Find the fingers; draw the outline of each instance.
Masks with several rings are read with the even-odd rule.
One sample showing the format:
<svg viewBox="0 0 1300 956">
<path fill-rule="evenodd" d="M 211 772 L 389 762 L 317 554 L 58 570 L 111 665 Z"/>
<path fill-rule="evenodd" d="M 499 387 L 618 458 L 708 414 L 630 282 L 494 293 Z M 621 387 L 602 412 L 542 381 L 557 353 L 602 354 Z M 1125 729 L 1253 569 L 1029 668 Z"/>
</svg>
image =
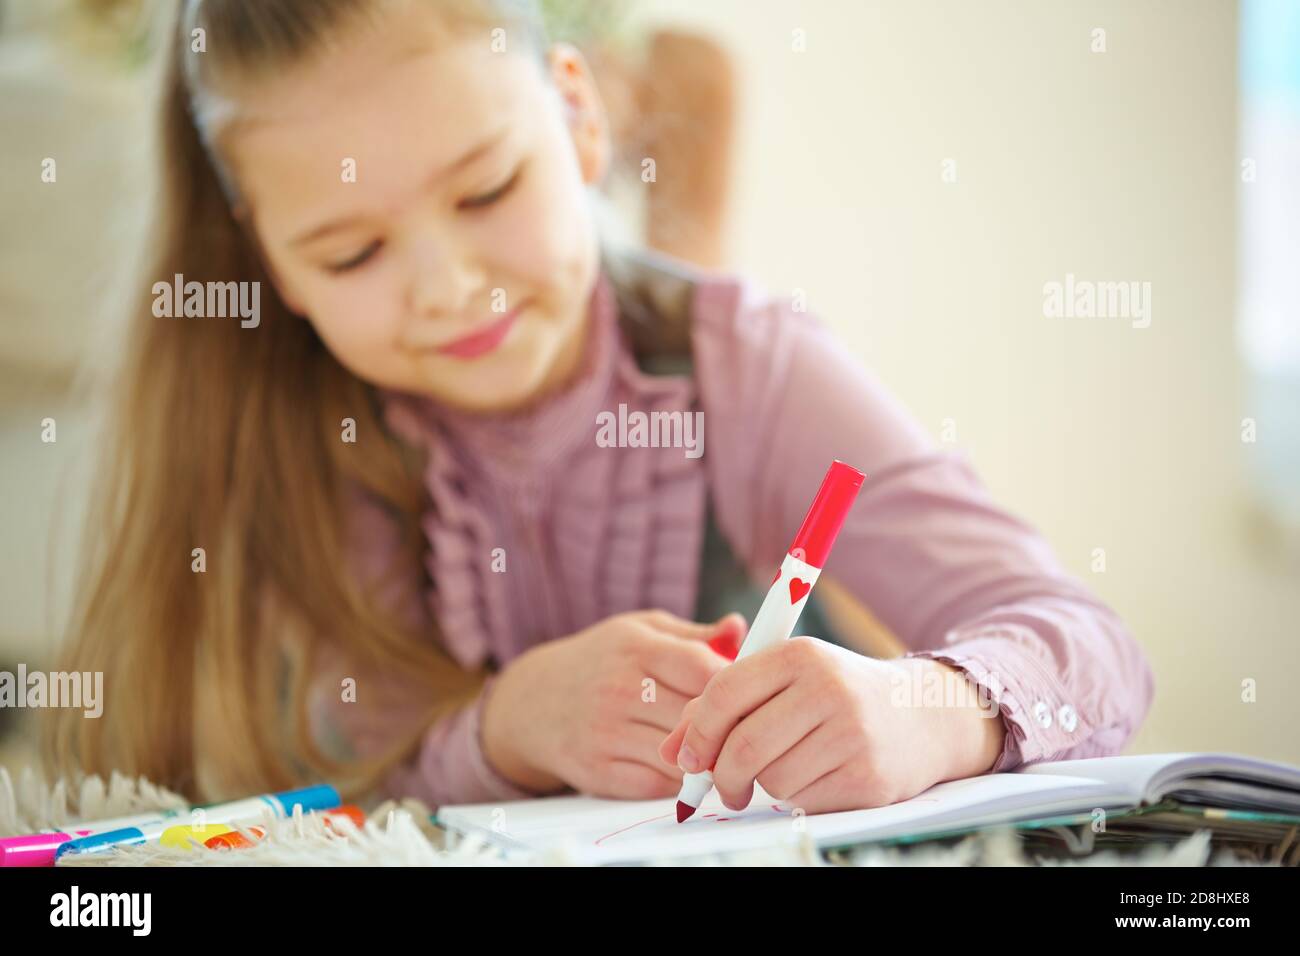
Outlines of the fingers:
<svg viewBox="0 0 1300 956">
<path fill-rule="evenodd" d="M 769 794 L 779 800 L 803 807 L 792 798 L 800 794 L 821 778 L 847 763 L 855 753 L 858 743 L 852 735 L 846 733 L 832 720 L 826 720 L 818 725 L 800 741 L 764 768 L 756 777 L 758 783 Z"/>
<path fill-rule="evenodd" d="M 659 757 L 666 763 L 674 767 L 678 766 L 678 753 L 681 742 L 690 723 L 683 718 L 659 746 Z"/>
<path fill-rule="evenodd" d="M 864 788 L 861 772 L 854 769 L 851 764 L 843 764 L 782 801 L 809 814 L 873 808 L 888 805 L 895 801 L 890 798 L 888 790 L 882 786 Z"/>
<path fill-rule="evenodd" d="M 681 786 L 681 772 L 656 760 L 656 750 L 663 733 L 660 728 L 632 720 L 623 720 L 615 727 L 607 728 L 599 734 L 598 755 L 595 762 L 584 774 L 578 788 L 595 796 L 621 799 L 652 799 L 677 795 Z"/>
<path fill-rule="evenodd" d="M 595 796 L 617 799 L 658 799 L 674 796 L 680 791 L 681 779 L 673 779 L 658 769 L 637 761 L 616 758 L 607 762 L 600 779 L 592 787 L 590 792 Z"/>
<path fill-rule="evenodd" d="M 823 717 L 800 687 L 788 687 L 744 718 L 727 736 L 713 768 L 714 783 L 720 798 L 729 809 L 740 809 L 748 805 L 753 791 L 753 782 L 774 762 L 794 749 L 803 750 L 798 745 L 821 724 Z M 798 754 L 798 762 L 807 763 L 811 756 L 805 752 Z M 816 778 L 811 776 L 799 781 L 801 785 Z"/>
<path fill-rule="evenodd" d="M 658 729 L 660 736 L 669 732 L 680 723 L 683 710 L 691 698 L 664 684 L 655 684 L 654 701 L 646 701 L 643 695 L 631 711 L 632 719 L 648 724 Z"/>
<path fill-rule="evenodd" d="M 643 639 L 638 646 L 642 665 L 655 680 L 690 698 L 698 696 L 715 673 L 730 660 L 734 660 L 747 629 L 744 617 L 738 613 L 728 614 L 712 624 L 702 624 L 682 619 L 665 611 L 657 610 L 638 614 L 639 623 L 644 625 Z"/>
<path fill-rule="evenodd" d="M 708 641 L 723 632 L 743 634 L 747 627 L 744 617 L 737 612 L 726 615 L 715 622 L 700 623 L 683 619 L 664 610 L 653 610 L 645 613 L 645 620 L 653 626 L 660 630 L 680 638 L 699 641 Z"/>
<path fill-rule="evenodd" d="M 663 733 L 659 728 L 638 722 L 628 722 L 620 730 L 616 748 L 610 759 L 611 784 L 620 780 L 622 786 L 631 787 L 622 791 L 622 796 L 648 799 L 657 796 L 672 796 L 679 792 L 681 784 L 681 771 L 656 760 L 656 749 Z M 648 778 L 631 767 L 640 767 L 652 773 Z"/>
<path fill-rule="evenodd" d="M 620 728 L 619 737 L 610 755 L 615 758 L 633 760 L 644 763 L 657 771 L 680 781 L 682 775 L 680 769 L 665 765 L 656 758 L 659 744 L 662 739 L 662 729 L 646 724 L 632 721 Z"/>
<path fill-rule="evenodd" d="M 717 673 L 697 700 L 688 705 L 683 717 L 689 722 L 678 756 L 678 762 L 684 771 L 697 772 L 713 767 L 728 736 L 744 718 L 789 686 L 795 680 L 796 672 L 785 664 L 784 648 L 776 645 L 730 665 Z"/>
<path fill-rule="evenodd" d="M 727 665 L 727 661 L 701 642 L 684 640 L 660 631 L 650 630 L 639 648 L 641 667 L 660 685 L 665 685 L 690 699 L 698 696 L 716 673 Z"/>
</svg>

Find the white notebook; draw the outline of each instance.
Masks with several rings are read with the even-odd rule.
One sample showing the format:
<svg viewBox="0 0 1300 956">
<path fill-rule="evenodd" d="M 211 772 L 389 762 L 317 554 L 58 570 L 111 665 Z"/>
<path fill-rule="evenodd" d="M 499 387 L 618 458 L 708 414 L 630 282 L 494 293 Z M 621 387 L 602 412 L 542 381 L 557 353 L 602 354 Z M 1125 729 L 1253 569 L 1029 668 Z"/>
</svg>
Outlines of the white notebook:
<svg viewBox="0 0 1300 956">
<path fill-rule="evenodd" d="M 743 812 L 727 811 L 713 791 L 693 817 L 680 825 L 675 820 L 675 798 L 649 801 L 620 801 L 581 796 L 561 796 L 520 801 L 442 807 L 437 820 L 451 830 L 484 838 L 508 850 L 541 851 L 564 849 L 578 861 L 593 864 L 646 862 L 798 844 L 808 837 L 820 848 L 1036 819 L 1128 809 L 1170 798 L 1203 805 L 1300 814 L 1300 768 L 1229 754 L 1175 753 L 1098 758 L 1037 764 L 1012 773 L 992 774 L 939 784 L 908 801 L 878 808 L 804 816 L 756 787 L 753 800 Z"/>
</svg>

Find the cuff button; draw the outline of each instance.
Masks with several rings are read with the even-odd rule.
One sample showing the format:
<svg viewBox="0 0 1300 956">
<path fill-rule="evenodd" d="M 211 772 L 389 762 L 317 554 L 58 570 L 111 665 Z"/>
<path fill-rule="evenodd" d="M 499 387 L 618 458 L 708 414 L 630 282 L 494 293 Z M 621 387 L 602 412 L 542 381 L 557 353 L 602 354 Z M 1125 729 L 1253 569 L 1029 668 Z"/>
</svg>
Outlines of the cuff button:
<svg viewBox="0 0 1300 956">
<path fill-rule="evenodd" d="M 1068 733 L 1074 731 L 1077 725 L 1077 715 L 1073 707 L 1067 704 L 1061 707 L 1058 712 L 1058 721 L 1062 729 Z"/>
<path fill-rule="evenodd" d="M 1052 721 L 1052 716 L 1050 708 L 1045 701 L 1040 700 L 1033 706 L 1033 712 L 1036 722 L 1044 729 L 1050 728 Z"/>
</svg>

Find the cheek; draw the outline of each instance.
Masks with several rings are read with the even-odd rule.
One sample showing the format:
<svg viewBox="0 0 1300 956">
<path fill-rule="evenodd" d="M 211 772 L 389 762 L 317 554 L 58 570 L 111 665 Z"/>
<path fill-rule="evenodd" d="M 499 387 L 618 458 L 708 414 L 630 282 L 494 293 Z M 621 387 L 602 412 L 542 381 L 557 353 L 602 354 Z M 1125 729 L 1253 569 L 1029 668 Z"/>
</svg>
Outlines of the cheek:
<svg viewBox="0 0 1300 956">
<path fill-rule="evenodd" d="M 329 349 L 343 364 L 362 377 L 372 380 L 382 379 L 386 369 L 394 363 L 395 345 L 402 318 L 397 283 L 377 270 L 372 274 L 344 280 L 316 283 L 308 293 L 307 314 L 315 330 Z"/>
<path fill-rule="evenodd" d="M 503 218 L 498 248 L 503 256 L 509 256 L 515 273 L 529 275 L 538 285 L 551 286 L 567 281 L 561 277 L 574 275 L 588 259 L 594 240 L 594 229 L 584 192 L 579 182 L 576 188 L 562 169 L 538 169 L 526 188 L 518 195 L 509 215 Z"/>
</svg>

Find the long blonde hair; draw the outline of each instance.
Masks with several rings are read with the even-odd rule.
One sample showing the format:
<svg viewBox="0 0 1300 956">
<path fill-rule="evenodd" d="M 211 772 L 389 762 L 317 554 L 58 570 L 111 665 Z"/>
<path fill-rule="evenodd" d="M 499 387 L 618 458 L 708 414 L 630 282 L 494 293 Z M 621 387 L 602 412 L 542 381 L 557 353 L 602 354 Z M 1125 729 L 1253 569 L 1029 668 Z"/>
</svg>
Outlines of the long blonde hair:
<svg viewBox="0 0 1300 956">
<path fill-rule="evenodd" d="M 158 248 L 143 286 L 181 274 L 188 281 L 260 281 L 261 325 L 245 330 L 238 321 L 156 318 L 144 289 L 130 321 L 128 349 L 113 402 L 108 450 L 85 538 L 71 633 L 62 668 L 104 673 L 105 716 L 92 720 L 71 709 L 48 714 L 46 751 L 58 771 L 140 774 L 198 800 L 283 788 L 320 776 L 342 782 L 346 793 L 364 793 L 409 752 L 432 720 L 473 698 L 486 675 L 464 671 L 446 653 L 437 634 L 415 633 L 376 598 L 381 587 L 357 580 L 349 559 L 345 505 L 356 488 L 380 502 L 403 532 L 394 574 L 418 568 L 425 547 L 418 520 L 428 504 L 418 457 L 384 430 L 373 388 L 343 368 L 304 320 L 293 316 L 275 293 L 252 242 L 232 215 L 219 175 L 191 116 L 193 75 L 187 83 L 188 23 L 199 19 L 206 32 L 205 72 L 288 69 L 385 4 L 382 0 L 206 0 L 187 4 L 172 37 L 161 104 L 161 194 Z M 309 729 L 306 694 L 313 663 L 326 640 L 367 672 L 407 676 L 413 699 L 428 703 L 422 717 L 397 734 L 389 751 L 371 760 L 342 763 L 323 752 Z M 460 21 L 520 26 L 540 44 L 546 32 L 528 0 L 438 0 L 436 11 Z M 342 419 L 354 418 L 356 443 L 340 441 Z M 206 572 L 192 571 L 192 551 L 204 548 Z"/>
</svg>

